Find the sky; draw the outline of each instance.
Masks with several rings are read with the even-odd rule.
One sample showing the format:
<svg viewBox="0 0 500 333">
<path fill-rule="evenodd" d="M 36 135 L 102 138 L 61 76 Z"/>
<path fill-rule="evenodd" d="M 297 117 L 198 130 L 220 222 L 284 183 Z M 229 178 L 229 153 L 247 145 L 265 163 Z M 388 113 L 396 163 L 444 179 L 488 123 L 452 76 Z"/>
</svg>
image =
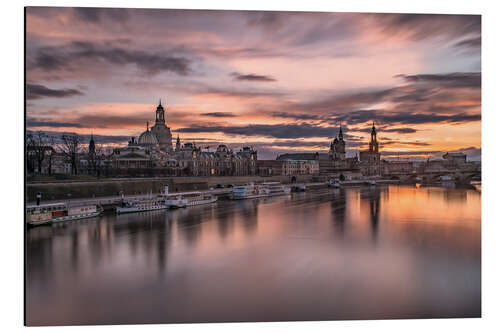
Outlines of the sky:
<svg viewBox="0 0 500 333">
<path fill-rule="evenodd" d="M 138 137 L 155 118 L 155 110 L 160 98 L 166 110 L 166 121 L 174 137 L 214 150 L 218 144 L 224 143 L 235 149 L 249 144 L 258 150 L 259 159 L 274 159 L 279 153 L 326 151 L 342 125 L 348 157 L 367 147 L 372 123 L 376 124 L 381 150 L 385 158 L 423 158 L 440 156 L 444 151 L 463 151 L 474 161 L 481 157 L 481 17 L 477 15 L 386 14 L 352 13 L 228 11 L 146 9 L 28 7 L 26 12 L 26 126 L 28 130 L 52 133 L 78 133 L 87 138 L 92 133 L 99 144 L 114 146 L 125 145 L 131 136 Z"/>
</svg>

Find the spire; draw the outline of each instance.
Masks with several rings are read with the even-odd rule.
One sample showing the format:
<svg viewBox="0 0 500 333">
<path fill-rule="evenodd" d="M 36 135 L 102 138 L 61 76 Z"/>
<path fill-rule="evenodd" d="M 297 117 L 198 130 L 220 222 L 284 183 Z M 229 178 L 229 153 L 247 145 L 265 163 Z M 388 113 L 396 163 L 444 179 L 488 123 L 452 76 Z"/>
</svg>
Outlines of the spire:
<svg viewBox="0 0 500 333">
<path fill-rule="evenodd" d="M 338 137 L 341 142 L 343 139 L 343 134 L 341 124 L 341 123 L 340 121 L 339 132 Z"/>
<path fill-rule="evenodd" d="M 94 152 L 95 154 L 95 144 L 93 136 L 93 134 L 91 131 L 91 136 L 89 144 L 89 153 L 93 154 Z"/>
<path fill-rule="evenodd" d="M 149 121 L 147 121 L 147 131 L 149 131 Z"/>
<path fill-rule="evenodd" d="M 161 104 L 161 97 L 159 100 L 159 106 L 163 106 Z"/>
</svg>

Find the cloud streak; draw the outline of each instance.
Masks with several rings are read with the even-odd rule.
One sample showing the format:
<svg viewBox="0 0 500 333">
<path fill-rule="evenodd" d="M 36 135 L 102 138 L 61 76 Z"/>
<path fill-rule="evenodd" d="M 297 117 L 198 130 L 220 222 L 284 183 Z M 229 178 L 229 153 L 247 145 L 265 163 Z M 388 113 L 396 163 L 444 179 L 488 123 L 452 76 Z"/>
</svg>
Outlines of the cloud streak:
<svg viewBox="0 0 500 333">
<path fill-rule="evenodd" d="M 67 70 L 74 71 L 78 64 L 84 68 L 92 68 L 96 65 L 103 64 L 115 66 L 133 65 L 138 69 L 145 74 L 154 75 L 161 72 L 172 73 L 184 76 L 190 74 L 192 70 L 191 67 L 192 60 L 181 56 L 172 55 L 162 52 L 149 52 L 141 50 L 132 50 L 120 47 L 107 46 L 92 42 L 86 41 L 73 41 L 65 45 L 58 47 L 49 46 L 40 48 L 28 63 L 31 70 L 39 69 L 44 71 Z"/>
<path fill-rule="evenodd" d="M 236 72 L 234 72 L 230 74 L 233 78 L 234 80 L 239 81 L 263 82 L 273 82 L 277 81 L 273 77 L 265 75 L 249 74 L 243 74 Z"/>
<path fill-rule="evenodd" d="M 62 98 L 66 97 L 79 96 L 84 94 L 76 89 L 52 89 L 47 87 L 43 85 L 35 84 L 31 84 L 29 82 L 26 86 L 26 97 L 28 100 L 32 100 L 44 98 Z"/>
</svg>

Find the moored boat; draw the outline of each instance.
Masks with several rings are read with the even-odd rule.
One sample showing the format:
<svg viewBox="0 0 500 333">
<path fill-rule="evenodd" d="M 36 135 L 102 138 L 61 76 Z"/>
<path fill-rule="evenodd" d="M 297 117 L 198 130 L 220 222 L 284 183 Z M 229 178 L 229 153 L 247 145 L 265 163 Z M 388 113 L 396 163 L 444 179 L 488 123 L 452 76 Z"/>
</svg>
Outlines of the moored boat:
<svg viewBox="0 0 500 333">
<path fill-rule="evenodd" d="M 187 201 L 187 206 L 191 206 L 207 204 L 213 203 L 217 201 L 217 197 L 211 194 L 206 194 L 199 192 L 195 192 L 184 195 L 184 197 Z"/>
<path fill-rule="evenodd" d="M 32 226 L 77 220 L 99 216 L 103 211 L 103 207 L 93 204 L 79 204 L 71 205 L 67 203 L 50 203 L 52 204 L 32 205 L 26 207 L 26 211 L 27 223 Z"/>
<path fill-rule="evenodd" d="M 272 196 L 290 194 L 290 188 L 285 186 L 278 182 L 269 182 L 258 185 L 253 184 L 242 186 L 234 187 L 230 197 L 235 200 L 247 199 Z"/>
<path fill-rule="evenodd" d="M 165 205 L 169 208 L 173 209 L 178 208 L 182 208 L 186 207 L 213 203 L 217 201 L 217 197 L 209 193 L 195 192 L 189 192 L 191 193 L 175 194 L 165 195 Z"/>
<path fill-rule="evenodd" d="M 170 196 L 165 199 L 165 204 L 167 207 L 168 208 L 173 209 L 178 208 L 182 208 L 187 207 L 188 202 L 189 201 L 180 195 L 178 196 Z"/>
<path fill-rule="evenodd" d="M 159 198 L 153 198 L 130 200 L 122 200 L 122 204 L 116 207 L 116 213 L 118 214 L 140 212 L 165 209 L 167 208 L 167 206 L 164 199 L 157 197 Z"/>
</svg>

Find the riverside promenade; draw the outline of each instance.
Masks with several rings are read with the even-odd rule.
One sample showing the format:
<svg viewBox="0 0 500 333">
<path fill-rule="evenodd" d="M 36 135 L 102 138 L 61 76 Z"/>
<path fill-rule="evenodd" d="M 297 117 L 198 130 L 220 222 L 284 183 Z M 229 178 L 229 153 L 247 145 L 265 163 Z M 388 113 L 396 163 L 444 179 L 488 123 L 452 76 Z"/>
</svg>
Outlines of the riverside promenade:
<svg viewBox="0 0 500 333">
<path fill-rule="evenodd" d="M 123 200 L 138 200 L 156 196 L 161 193 L 155 193 L 152 192 L 139 195 L 127 195 L 123 194 L 107 196 L 97 196 L 82 198 L 73 198 L 69 197 L 65 199 L 53 200 L 44 200 L 42 195 L 42 203 L 46 204 L 64 202 L 71 205 L 96 204 L 103 206 L 105 209 L 109 209 L 120 203 Z M 232 187 L 227 188 L 210 188 L 205 190 L 189 191 L 169 191 L 169 195 L 186 195 L 194 192 L 198 192 L 215 195 L 220 199 L 227 199 L 232 191 Z M 285 186 L 290 187 L 300 185 L 305 185 L 308 191 L 327 187 L 327 182 L 305 182 L 303 183 L 296 183 L 284 184 Z M 341 186 L 348 187 L 366 185 L 366 180 L 347 180 L 340 182 Z M 383 180 L 376 181 L 377 185 L 388 184 L 395 184 L 399 181 Z M 29 206 L 35 205 L 36 201 L 31 201 L 26 204 Z"/>
</svg>

